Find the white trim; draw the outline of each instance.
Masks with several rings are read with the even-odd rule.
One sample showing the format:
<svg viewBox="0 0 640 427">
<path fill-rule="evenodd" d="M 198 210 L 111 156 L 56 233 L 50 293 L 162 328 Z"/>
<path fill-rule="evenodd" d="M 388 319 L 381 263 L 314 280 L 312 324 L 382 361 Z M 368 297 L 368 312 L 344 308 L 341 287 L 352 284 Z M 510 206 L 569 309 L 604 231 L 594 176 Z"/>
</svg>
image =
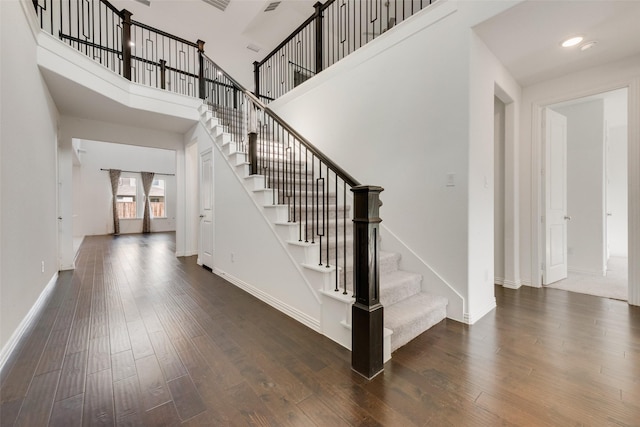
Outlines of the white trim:
<svg viewBox="0 0 640 427">
<path fill-rule="evenodd" d="M 198 251 L 193 251 L 177 251 L 175 255 L 177 257 L 186 257 L 198 255 Z"/>
<path fill-rule="evenodd" d="M 10 338 L 0 352 L 0 373 L 4 369 L 4 365 L 8 361 L 9 357 L 25 333 L 36 319 L 38 314 L 39 314 L 46 304 L 50 295 L 54 288 L 58 277 L 58 272 L 55 273 L 45 287 L 34 304 L 18 326 Z"/>
<path fill-rule="evenodd" d="M 481 310 L 475 313 L 464 313 L 464 323 L 472 325 L 486 315 L 491 311 L 497 307 L 495 298 L 493 298 L 491 302 L 485 307 Z"/>
<path fill-rule="evenodd" d="M 215 274 L 253 296 L 308 327 L 316 332 L 321 333 L 320 321 L 311 317 L 299 310 L 275 298 L 269 294 L 223 271 L 216 267 L 211 270 Z"/>
<path fill-rule="evenodd" d="M 518 289 L 524 284 L 522 281 L 518 280 L 514 281 L 503 279 L 503 281 L 502 286 L 506 288 L 513 289 Z"/>
<path fill-rule="evenodd" d="M 636 78 L 628 85 L 628 214 L 628 255 L 629 259 L 628 280 L 628 304 L 640 306 L 640 78 Z"/>
</svg>

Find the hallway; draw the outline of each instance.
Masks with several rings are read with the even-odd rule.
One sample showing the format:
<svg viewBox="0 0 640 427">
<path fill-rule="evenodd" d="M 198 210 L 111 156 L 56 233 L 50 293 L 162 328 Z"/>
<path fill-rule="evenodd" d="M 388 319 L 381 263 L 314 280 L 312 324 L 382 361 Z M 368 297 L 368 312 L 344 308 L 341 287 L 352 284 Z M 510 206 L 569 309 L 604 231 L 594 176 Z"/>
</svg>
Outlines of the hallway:
<svg viewBox="0 0 640 427">
<path fill-rule="evenodd" d="M 48 304 L 11 357 L 0 378 L 1 426 L 148 425 L 308 425 L 463 426 L 514 425 L 638 425 L 640 410 L 640 309 L 622 302 L 552 289 L 521 288 L 517 291 L 496 287 L 498 308 L 471 327 L 447 319 L 396 352 L 382 374 L 368 383 L 350 370 L 350 352 L 196 265 L 194 258 L 175 258 L 175 234 L 160 234 L 86 237 L 80 249 L 75 272 L 62 272 Z"/>
</svg>

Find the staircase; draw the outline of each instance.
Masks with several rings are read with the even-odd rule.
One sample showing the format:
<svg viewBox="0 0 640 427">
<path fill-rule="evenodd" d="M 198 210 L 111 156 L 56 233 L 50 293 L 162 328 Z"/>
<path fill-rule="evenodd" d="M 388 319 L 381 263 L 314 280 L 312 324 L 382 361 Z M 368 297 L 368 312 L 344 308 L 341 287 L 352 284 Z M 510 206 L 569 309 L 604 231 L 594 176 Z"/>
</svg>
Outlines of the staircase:
<svg viewBox="0 0 640 427">
<path fill-rule="evenodd" d="M 319 233 L 310 220 L 317 207 L 310 194 L 318 174 L 310 172 L 311 168 L 305 159 L 287 159 L 287 150 L 276 136 L 258 139 L 258 158 L 261 165 L 268 165 L 273 169 L 283 168 L 286 162 L 288 168 L 287 177 L 291 177 L 284 186 L 279 182 L 283 177 L 258 174 L 251 175 L 246 152 L 246 141 L 236 141 L 245 131 L 238 129 L 245 121 L 237 116 L 243 114 L 218 106 L 205 106 L 201 106 L 201 120 L 226 159 L 243 181 L 245 187 L 272 223 L 278 235 L 287 245 L 291 254 L 302 267 L 309 282 L 323 297 L 322 333 L 350 349 L 351 339 L 351 313 L 353 281 L 353 231 L 349 204 L 328 206 L 324 227 Z M 446 298 L 423 292 L 421 288 L 422 275 L 400 270 L 400 254 L 381 251 L 379 258 L 380 288 L 380 301 L 384 307 L 385 345 L 385 361 L 390 358 L 390 354 L 445 318 L 447 302 Z M 320 249 L 320 234 L 333 237 Z M 294 210 L 291 203 L 299 203 L 310 200 L 310 204 Z M 333 191 L 327 199 L 333 200 Z M 281 188 L 280 192 L 269 187 Z M 344 239 L 348 244 L 342 245 Z"/>
</svg>

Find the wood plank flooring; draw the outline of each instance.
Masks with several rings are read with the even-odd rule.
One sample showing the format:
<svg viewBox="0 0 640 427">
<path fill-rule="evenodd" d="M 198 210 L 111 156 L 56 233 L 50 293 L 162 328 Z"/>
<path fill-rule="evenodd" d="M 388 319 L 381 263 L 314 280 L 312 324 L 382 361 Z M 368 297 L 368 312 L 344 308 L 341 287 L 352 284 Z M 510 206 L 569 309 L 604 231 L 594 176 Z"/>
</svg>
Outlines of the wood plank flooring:
<svg viewBox="0 0 640 427">
<path fill-rule="evenodd" d="M 447 319 L 396 352 L 381 375 L 368 382 L 350 370 L 350 353 L 329 340 L 257 300 L 217 276 L 197 266 L 194 258 L 175 258 L 174 234 L 162 233 L 149 235 L 105 236 L 87 237 L 81 247 L 75 272 L 62 272 L 51 298 L 28 334 L 23 338 L 0 375 L 0 425 L 5 426 L 99 426 L 103 425 L 190 426 L 497 426 L 640 426 L 640 309 L 622 302 L 552 289 L 496 289 L 498 308 L 471 327 Z"/>
</svg>

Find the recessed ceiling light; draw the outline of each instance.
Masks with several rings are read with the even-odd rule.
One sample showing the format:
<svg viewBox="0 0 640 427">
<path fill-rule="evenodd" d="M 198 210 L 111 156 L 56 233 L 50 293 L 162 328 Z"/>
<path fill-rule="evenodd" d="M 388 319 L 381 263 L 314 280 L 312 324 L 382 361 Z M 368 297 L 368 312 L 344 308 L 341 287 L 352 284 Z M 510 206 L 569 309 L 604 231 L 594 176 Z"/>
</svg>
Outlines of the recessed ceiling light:
<svg viewBox="0 0 640 427">
<path fill-rule="evenodd" d="M 575 46 L 579 44 L 585 39 L 581 36 L 576 36 L 565 40 L 561 43 L 561 46 L 566 48 Z"/>
<path fill-rule="evenodd" d="M 581 51 L 585 51 L 593 47 L 593 46 L 598 43 L 595 41 L 591 41 L 584 43 L 580 48 Z"/>
</svg>

